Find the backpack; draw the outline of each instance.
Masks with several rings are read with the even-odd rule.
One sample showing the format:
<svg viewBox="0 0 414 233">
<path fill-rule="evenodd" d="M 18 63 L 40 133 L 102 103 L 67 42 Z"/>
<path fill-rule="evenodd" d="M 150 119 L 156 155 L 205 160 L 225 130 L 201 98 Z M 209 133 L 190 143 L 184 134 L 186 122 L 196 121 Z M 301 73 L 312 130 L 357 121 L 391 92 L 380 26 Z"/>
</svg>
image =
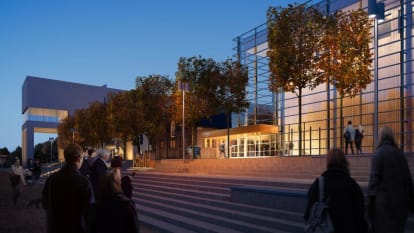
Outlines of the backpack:
<svg viewBox="0 0 414 233">
<path fill-rule="evenodd" d="M 351 140 L 351 134 L 347 129 L 344 134 L 344 139 L 345 137 L 346 142 L 350 142 Z"/>
<path fill-rule="evenodd" d="M 305 226 L 304 231 L 306 233 L 334 233 L 334 228 L 331 217 L 329 211 L 329 207 L 326 202 L 324 198 L 324 181 L 323 176 L 318 177 L 319 185 L 319 200 L 313 204 L 309 218 Z"/>
</svg>

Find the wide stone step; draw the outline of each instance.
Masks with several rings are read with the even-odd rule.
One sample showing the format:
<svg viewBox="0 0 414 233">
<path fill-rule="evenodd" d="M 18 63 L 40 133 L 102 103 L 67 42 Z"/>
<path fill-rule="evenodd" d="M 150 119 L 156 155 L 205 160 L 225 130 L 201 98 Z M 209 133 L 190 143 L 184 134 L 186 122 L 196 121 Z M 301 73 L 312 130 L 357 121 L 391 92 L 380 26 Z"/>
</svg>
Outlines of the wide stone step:
<svg viewBox="0 0 414 233">
<path fill-rule="evenodd" d="M 137 174 L 134 180 L 135 180 L 139 183 L 141 178 L 147 180 L 151 180 L 155 182 L 158 180 L 175 183 L 177 182 L 182 183 L 203 185 L 219 187 L 226 187 L 228 188 L 235 185 L 249 185 L 272 186 L 291 188 L 308 189 L 310 184 L 314 181 L 315 177 L 303 179 L 289 179 L 289 182 L 286 182 L 286 178 L 282 177 L 265 178 L 263 177 L 233 177 L 229 176 L 207 175 L 189 174 L 181 175 L 177 174 L 161 173 L 150 172 L 146 173 L 142 172 Z"/>
<path fill-rule="evenodd" d="M 302 232 L 303 228 L 298 226 L 298 222 L 293 222 L 280 220 L 277 229 L 263 226 L 259 224 L 254 224 L 232 219 L 231 216 L 214 215 L 197 211 L 187 209 L 174 205 L 169 205 L 161 203 L 147 201 L 144 203 L 137 203 L 137 209 L 141 210 L 141 215 L 148 215 L 173 224 L 184 228 L 198 232 L 256 232 L 260 233 L 281 232 Z"/>
<path fill-rule="evenodd" d="M 225 194 L 229 194 L 229 191 L 227 187 L 221 187 L 210 185 L 212 186 L 208 186 L 204 184 L 197 184 L 197 183 L 193 181 L 187 182 L 180 182 L 176 180 L 172 181 L 160 180 L 153 180 L 155 179 L 147 180 L 143 179 L 138 182 L 134 182 L 134 186 L 145 185 L 152 185 L 156 184 L 161 187 L 175 188 L 180 189 L 199 191 L 210 192 Z"/>
<path fill-rule="evenodd" d="M 144 202 L 148 201 L 153 202 L 167 204 L 173 204 L 181 207 L 215 215 L 232 216 L 236 219 L 248 222 L 259 223 L 262 225 L 267 226 L 274 227 L 274 219 L 283 219 L 291 221 L 302 221 L 304 217 L 302 213 L 265 208 L 258 208 L 250 205 L 240 204 L 239 203 L 210 200 L 206 198 L 193 198 L 186 196 L 175 196 L 173 195 L 165 196 L 165 193 L 159 193 L 158 195 L 154 195 L 154 193 L 141 193 L 136 196 L 136 202 Z"/>
<path fill-rule="evenodd" d="M 185 189 L 172 187 L 155 185 L 149 184 L 139 184 L 139 188 L 134 184 L 136 192 L 143 189 L 161 191 L 172 193 L 198 196 L 212 199 L 221 200 L 229 200 L 229 195 L 227 194 L 218 193 L 206 191 L 202 191 Z"/>
<path fill-rule="evenodd" d="M 165 202 L 166 197 L 176 200 L 185 200 L 191 203 L 196 203 L 213 207 L 225 208 L 225 209 L 243 212 L 259 215 L 267 217 L 283 218 L 294 221 L 303 219 L 303 214 L 295 212 L 275 209 L 249 205 L 232 202 L 227 201 L 217 200 L 190 195 L 174 194 L 176 193 L 165 192 L 150 190 L 137 190 L 137 195 L 133 195 L 139 199 L 147 199 L 155 201 Z"/>
<path fill-rule="evenodd" d="M 230 199 L 230 187 L 237 185 L 249 185 L 256 184 L 267 185 L 267 187 L 286 184 L 280 181 L 270 181 L 251 178 L 212 177 L 179 175 L 170 175 L 151 173 L 139 173 L 133 178 L 134 192 L 133 198 L 137 205 L 137 209 L 140 216 L 140 221 L 163 232 L 255 232 L 303 232 L 303 213 L 275 209 L 232 202 Z M 181 222 L 183 218 L 189 218 L 201 225 L 192 226 L 188 226 L 189 222 Z M 304 184 L 300 182 L 293 182 L 293 185 L 287 185 L 293 187 L 304 187 Z M 210 224 L 214 224 L 218 231 L 211 231 L 211 228 L 203 229 Z M 159 228 L 157 225 L 164 226 Z"/>
</svg>

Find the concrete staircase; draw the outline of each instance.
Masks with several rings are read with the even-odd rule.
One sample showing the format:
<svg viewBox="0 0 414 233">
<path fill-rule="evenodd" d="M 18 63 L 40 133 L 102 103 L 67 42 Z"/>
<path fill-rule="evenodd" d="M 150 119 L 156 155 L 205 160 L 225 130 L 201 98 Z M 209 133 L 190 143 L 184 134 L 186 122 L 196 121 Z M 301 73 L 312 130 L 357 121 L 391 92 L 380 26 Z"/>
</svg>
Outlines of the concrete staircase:
<svg viewBox="0 0 414 233">
<path fill-rule="evenodd" d="M 304 223 L 303 218 L 303 209 L 294 211 L 287 208 L 270 208 L 233 202 L 230 196 L 230 187 L 245 185 L 284 189 L 301 193 L 306 193 L 311 180 L 279 180 L 244 178 L 239 177 L 209 176 L 174 174 L 165 174 L 153 172 L 138 172 L 133 180 L 134 190 L 133 198 L 135 202 L 141 224 L 143 224 L 154 232 L 162 233 L 167 232 L 187 233 L 202 232 L 210 233 L 214 232 L 233 233 L 239 232 L 288 233 L 303 232 Z M 409 216 L 406 232 L 414 233 L 414 216 Z M 288 207 L 296 203 L 283 203 Z"/>
<path fill-rule="evenodd" d="M 154 170 L 165 173 L 203 174 L 210 175 L 218 175 L 252 177 L 258 177 L 312 179 L 313 180 L 321 174 L 326 168 L 326 156 L 308 156 L 304 157 L 273 157 L 253 158 L 219 159 L 209 159 L 179 160 L 163 160 L 157 161 Z M 348 160 L 350 164 L 351 175 L 363 186 L 366 186 L 369 177 L 371 158 L 370 154 L 362 156 L 348 156 Z"/>
<path fill-rule="evenodd" d="M 275 209 L 232 202 L 230 196 L 230 187 L 242 185 L 258 185 L 262 187 L 277 187 L 305 192 L 310 185 L 305 182 L 284 182 L 267 179 L 235 178 L 220 176 L 175 175 L 150 172 L 140 172 L 133 178 L 134 194 L 133 198 L 136 204 L 140 220 L 144 224 L 153 228 L 157 232 L 249 232 L 271 232 L 275 233 L 292 232 L 303 232 L 303 211 L 291 211 L 283 209 Z"/>
<path fill-rule="evenodd" d="M 321 157 L 317 158 L 308 157 L 302 158 L 225 159 L 217 159 L 213 160 L 205 159 L 184 161 L 180 160 L 159 161 L 155 169 L 144 169 L 147 171 L 138 171 L 133 179 L 134 191 L 134 198 L 141 223 L 157 232 L 183 232 L 221 232 L 225 233 L 240 232 L 257 232 L 288 233 L 303 232 L 304 223 L 303 218 L 303 207 L 292 199 L 283 199 L 283 205 L 277 205 L 272 207 L 254 204 L 243 204 L 232 200 L 232 187 L 259 187 L 271 189 L 277 189 L 279 193 L 297 193 L 300 198 L 306 198 L 306 193 L 310 185 L 314 180 L 325 168 L 325 158 Z M 370 169 L 370 156 L 348 157 L 352 175 L 365 191 L 368 182 Z M 414 232 L 414 217 L 410 216 L 407 226 L 407 232 Z M 409 163 L 412 169 L 413 160 L 411 157 Z"/>
</svg>

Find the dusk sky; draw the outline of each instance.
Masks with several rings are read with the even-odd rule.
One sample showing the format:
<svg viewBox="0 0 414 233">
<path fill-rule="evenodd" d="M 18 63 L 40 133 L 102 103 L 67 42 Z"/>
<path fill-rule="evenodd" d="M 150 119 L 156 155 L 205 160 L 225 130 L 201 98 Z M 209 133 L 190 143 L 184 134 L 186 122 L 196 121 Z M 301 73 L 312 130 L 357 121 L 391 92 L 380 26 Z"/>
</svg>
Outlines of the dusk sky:
<svg viewBox="0 0 414 233">
<path fill-rule="evenodd" d="M 8 1 L 0 1 L 0 80 L 1 84 L 0 147 L 6 147 L 11 151 L 21 144 L 21 127 L 23 123 L 23 116 L 21 110 L 21 87 L 27 75 L 99 86 L 105 84 L 109 87 L 128 90 L 134 88 L 134 81 L 136 76 L 147 76 L 153 74 L 168 75 L 170 79 L 174 79 L 178 61 L 180 57 L 200 56 L 221 62 L 233 56 L 234 38 L 264 23 L 266 19 L 266 11 L 269 6 L 284 6 L 295 1 L 287 0 L 152 0 L 145 1 L 139 0 L 71 0 L 67 1 L 51 0 L 26 0 Z M 36 134 L 35 143 L 46 141 L 50 135 Z"/>
</svg>

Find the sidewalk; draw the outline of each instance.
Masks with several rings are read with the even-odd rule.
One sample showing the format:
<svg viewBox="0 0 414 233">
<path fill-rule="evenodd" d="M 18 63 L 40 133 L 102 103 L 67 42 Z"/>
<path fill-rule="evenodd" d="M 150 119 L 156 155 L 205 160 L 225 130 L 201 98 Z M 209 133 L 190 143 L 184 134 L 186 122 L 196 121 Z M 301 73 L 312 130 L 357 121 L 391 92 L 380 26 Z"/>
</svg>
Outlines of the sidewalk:
<svg viewBox="0 0 414 233">
<path fill-rule="evenodd" d="M 25 233 L 29 232 L 36 233 L 42 233 L 46 232 L 46 219 L 44 210 L 41 208 L 40 204 L 38 209 L 34 206 L 26 207 L 30 200 L 41 197 L 42 185 L 22 186 L 21 189 L 21 195 L 19 198 L 16 206 L 13 205 L 12 200 L 12 192 L 8 174 L 2 169 L 0 172 L 0 209 L 3 211 L 0 211 L 0 232 L 5 233 Z"/>
<path fill-rule="evenodd" d="M 10 169 L 0 169 L 0 233 L 46 233 L 46 219 L 45 212 L 42 208 L 41 203 L 37 203 L 38 207 L 35 205 L 28 207 L 28 203 L 32 200 L 41 198 L 41 193 L 43 189 L 43 184 L 21 186 L 21 193 L 16 206 L 13 205 L 12 200 L 12 191 L 9 179 L 9 175 Z M 141 225 L 140 230 L 141 233 L 156 233 L 156 231 Z M 139 209 L 138 214 L 139 216 Z"/>
</svg>

